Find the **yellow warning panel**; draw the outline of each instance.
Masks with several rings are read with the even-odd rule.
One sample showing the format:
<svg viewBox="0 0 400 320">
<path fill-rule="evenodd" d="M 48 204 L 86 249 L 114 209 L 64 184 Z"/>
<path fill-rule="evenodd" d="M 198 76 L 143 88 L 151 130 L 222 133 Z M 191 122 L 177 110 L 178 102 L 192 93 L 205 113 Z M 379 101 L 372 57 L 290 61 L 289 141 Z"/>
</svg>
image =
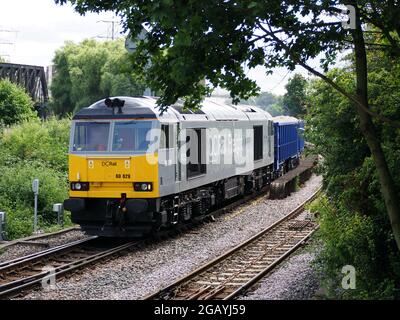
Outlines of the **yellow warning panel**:
<svg viewBox="0 0 400 320">
<path fill-rule="evenodd" d="M 69 182 L 89 182 L 89 191 L 70 191 L 70 197 L 77 197 L 114 198 L 120 198 L 122 193 L 126 193 L 128 198 L 150 198 L 159 196 L 158 179 L 158 154 L 150 155 L 121 156 L 111 155 L 79 155 L 71 154 L 69 157 Z M 134 191 L 133 186 L 133 182 L 151 182 L 153 186 L 152 191 Z"/>
</svg>

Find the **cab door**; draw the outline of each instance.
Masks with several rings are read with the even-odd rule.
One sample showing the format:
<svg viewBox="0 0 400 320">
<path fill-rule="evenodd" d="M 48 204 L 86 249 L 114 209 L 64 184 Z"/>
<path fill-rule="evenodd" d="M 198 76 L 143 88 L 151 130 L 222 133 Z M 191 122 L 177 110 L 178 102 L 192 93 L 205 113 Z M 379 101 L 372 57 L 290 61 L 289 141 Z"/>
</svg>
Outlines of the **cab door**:
<svg viewBox="0 0 400 320">
<path fill-rule="evenodd" d="M 161 123 L 159 152 L 159 174 L 160 196 L 164 195 L 171 194 L 178 192 L 176 183 L 178 178 L 177 171 L 177 123 Z"/>
</svg>

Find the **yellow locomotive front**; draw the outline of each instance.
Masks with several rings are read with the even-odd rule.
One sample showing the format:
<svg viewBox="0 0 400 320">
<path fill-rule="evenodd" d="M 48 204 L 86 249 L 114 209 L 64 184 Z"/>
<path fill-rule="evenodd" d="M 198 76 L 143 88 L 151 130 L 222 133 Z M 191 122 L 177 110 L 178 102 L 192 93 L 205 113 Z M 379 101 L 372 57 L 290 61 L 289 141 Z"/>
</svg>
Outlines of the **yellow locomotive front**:
<svg viewBox="0 0 400 320">
<path fill-rule="evenodd" d="M 70 187 L 69 198 L 63 202 L 66 210 L 71 211 L 73 223 L 79 223 L 86 232 L 99 235 L 114 236 L 129 236 L 140 235 L 150 231 L 154 220 L 153 213 L 159 210 L 158 164 L 156 143 L 157 139 L 152 132 L 159 132 L 159 123 L 152 109 L 135 104 L 135 98 L 102 100 L 88 108 L 83 109 L 74 116 L 72 123 L 69 156 L 69 179 Z"/>
</svg>

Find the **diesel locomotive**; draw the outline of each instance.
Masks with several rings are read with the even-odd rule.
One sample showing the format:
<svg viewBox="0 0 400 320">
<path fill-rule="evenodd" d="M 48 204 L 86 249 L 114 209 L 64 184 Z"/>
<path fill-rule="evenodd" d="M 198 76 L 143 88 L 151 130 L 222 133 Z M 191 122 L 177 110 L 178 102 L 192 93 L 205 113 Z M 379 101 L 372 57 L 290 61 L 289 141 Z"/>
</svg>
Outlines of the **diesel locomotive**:
<svg viewBox="0 0 400 320">
<path fill-rule="evenodd" d="M 211 98 L 205 99 L 200 108 L 194 111 L 185 109 L 179 101 L 161 113 L 155 97 L 114 97 L 101 100 L 75 114 L 72 120 L 69 155 L 69 199 L 64 201 L 64 208 L 71 212 L 73 222 L 79 224 L 86 233 L 103 236 L 122 237 L 139 236 L 201 217 L 232 199 L 262 188 L 276 178 L 297 165 L 304 146 L 302 131 L 304 127 L 303 121 L 290 117 L 273 117 L 262 109 L 252 106 L 227 104 Z"/>
</svg>

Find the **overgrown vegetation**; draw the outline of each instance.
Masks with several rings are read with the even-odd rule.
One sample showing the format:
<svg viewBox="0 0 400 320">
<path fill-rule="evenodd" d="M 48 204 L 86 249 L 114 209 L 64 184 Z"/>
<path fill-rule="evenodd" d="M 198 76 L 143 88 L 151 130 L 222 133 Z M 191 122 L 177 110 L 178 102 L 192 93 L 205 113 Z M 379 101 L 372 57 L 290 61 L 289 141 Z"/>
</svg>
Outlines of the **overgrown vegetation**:
<svg viewBox="0 0 400 320">
<path fill-rule="evenodd" d="M 310 209 L 319 212 L 320 216 L 319 221 L 321 227 L 317 234 L 323 241 L 323 248 L 316 262 L 316 268 L 320 274 L 323 286 L 326 288 L 327 298 L 339 299 L 392 299 L 398 297 L 398 280 L 400 276 L 400 259 L 390 231 L 390 224 L 379 216 L 371 216 L 351 211 L 341 202 L 324 197 Z M 345 275 L 341 272 L 343 267 L 348 265 L 353 266 L 355 270 L 356 289 L 342 289 L 342 280 Z"/>
<path fill-rule="evenodd" d="M 381 190 L 377 171 L 368 146 L 360 130 L 359 117 L 349 101 L 320 79 L 309 83 L 308 103 L 312 106 L 307 117 L 306 139 L 315 144 L 315 151 L 324 157 L 322 170 L 327 198 L 323 199 L 317 207 L 321 215 L 321 225 L 320 236 L 324 243 L 318 265 L 330 298 L 400 298 L 400 255 L 395 243 Z M 369 75 L 370 104 L 374 106 L 375 111 L 393 120 L 400 119 L 400 111 L 398 107 L 400 100 L 399 91 L 393 89 L 398 85 L 400 77 L 400 64 L 381 52 L 371 52 L 368 57 L 370 66 Z M 377 130 L 388 162 L 389 168 L 398 189 L 400 188 L 400 170 L 398 164 L 400 157 L 400 130 L 388 123 L 376 121 Z M 354 90 L 355 84 L 353 69 L 353 61 L 348 59 L 346 68 L 331 70 L 327 75 L 349 91 Z M 341 268 L 345 265 L 354 265 L 356 272 L 356 290 L 341 290 Z"/>
<path fill-rule="evenodd" d="M 300 74 L 296 74 L 292 77 L 291 77 L 285 87 L 286 91 L 283 97 L 282 102 L 283 107 L 287 114 L 293 116 L 302 118 L 306 114 L 307 108 L 306 104 L 307 104 L 306 90 L 307 86 L 307 79 Z"/>
<path fill-rule="evenodd" d="M 37 177 L 40 181 L 40 189 L 38 199 L 39 229 L 48 229 L 56 224 L 56 215 L 52 210 L 53 204 L 62 202 L 67 196 L 67 157 L 70 121 L 69 119 L 60 120 L 53 118 L 45 121 L 34 119 L 2 129 L 0 137 L 0 210 L 7 212 L 7 238 L 13 239 L 32 234 L 33 228 L 33 204 L 32 181 Z M 65 219 L 66 225 L 70 224 L 70 218 L 66 214 Z"/>
<path fill-rule="evenodd" d="M 9 125 L 21 122 L 22 121 L 31 119 L 36 118 L 36 113 L 34 110 L 32 101 L 28 94 L 26 94 L 25 90 L 21 87 L 12 83 L 8 80 L 0 80 L 0 125 Z"/>
</svg>

